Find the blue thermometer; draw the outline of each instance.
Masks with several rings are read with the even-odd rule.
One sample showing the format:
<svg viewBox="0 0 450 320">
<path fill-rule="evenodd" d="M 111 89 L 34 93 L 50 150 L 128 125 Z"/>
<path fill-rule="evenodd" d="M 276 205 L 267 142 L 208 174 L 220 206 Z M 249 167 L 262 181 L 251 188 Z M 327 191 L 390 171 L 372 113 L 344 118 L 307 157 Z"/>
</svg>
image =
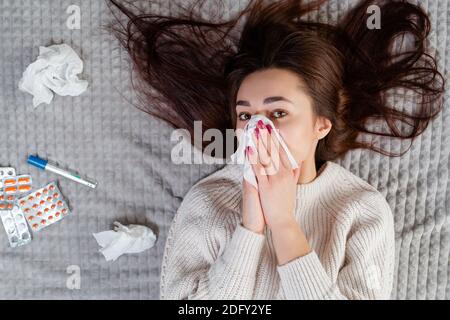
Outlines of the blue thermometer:
<svg viewBox="0 0 450 320">
<path fill-rule="evenodd" d="M 81 177 L 77 174 L 60 168 L 53 164 L 48 161 L 35 156 L 29 156 L 28 160 L 28 164 L 29 164 L 42 170 L 49 171 L 74 181 L 91 188 L 94 189 L 97 187 L 97 182 L 90 181 Z"/>
</svg>

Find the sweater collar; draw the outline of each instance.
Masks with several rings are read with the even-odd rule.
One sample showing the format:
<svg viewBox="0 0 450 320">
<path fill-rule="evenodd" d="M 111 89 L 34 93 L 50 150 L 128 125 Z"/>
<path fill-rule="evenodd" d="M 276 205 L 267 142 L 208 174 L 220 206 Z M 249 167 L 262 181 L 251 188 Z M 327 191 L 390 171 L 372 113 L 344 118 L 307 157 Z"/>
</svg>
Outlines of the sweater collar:
<svg viewBox="0 0 450 320">
<path fill-rule="evenodd" d="M 336 175 L 339 169 L 339 165 L 334 163 L 329 160 L 322 165 L 318 171 L 315 179 L 309 183 L 297 185 L 297 201 L 304 202 L 306 198 L 309 203 L 312 200 L 317 199 L 320 194 L 327 191 L 331 185 L 336 182 Z"/>
<path fill-rule="evenodd" d="M 331 186 L 336 183 L 337 177 L 340 167 L 340 165 L 330 161 L 326 161 L 318 170 L 316 178 L 312 181 L 310 183 L 297 185 L 296 195 L 297 197 L 297 202 L 304 203 L 306 202 L 311 203 L 316 199 L 318 199 L 319 195 L 329 191 Z M 235 169 L 231 171 L 236 182 L 242 182 L 243 176 L 242 167 L 234 164 L 229 166 Z"/>
</svg>

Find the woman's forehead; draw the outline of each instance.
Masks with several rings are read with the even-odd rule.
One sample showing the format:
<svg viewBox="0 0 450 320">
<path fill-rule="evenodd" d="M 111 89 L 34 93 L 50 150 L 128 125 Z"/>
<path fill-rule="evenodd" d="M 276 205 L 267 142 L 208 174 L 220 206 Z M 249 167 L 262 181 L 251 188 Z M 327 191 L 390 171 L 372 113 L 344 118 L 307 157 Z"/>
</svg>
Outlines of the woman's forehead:
<svg viewBox="0 0 450 320">
<path fill-rule="evenodd" d="M 258 71 L 246 77 L 242 83 L 237 95 L 237 101 L 242 100 L 253 100 L 259 102 L 271 97 L 282 97 L 290 101 L 295 100 L 306 94 L 306 90 L 303 89 L 302 82 L 298 76 L 291 72 L 279 69 L 272 69 L 270 70 Z"/>
</svg>

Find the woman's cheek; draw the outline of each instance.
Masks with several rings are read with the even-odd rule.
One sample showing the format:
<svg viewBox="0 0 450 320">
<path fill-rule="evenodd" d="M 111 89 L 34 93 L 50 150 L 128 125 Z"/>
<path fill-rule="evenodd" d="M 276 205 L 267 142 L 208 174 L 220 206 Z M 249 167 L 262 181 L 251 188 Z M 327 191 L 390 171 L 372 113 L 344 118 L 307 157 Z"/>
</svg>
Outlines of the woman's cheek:
<svg viewBox="0 0 450 320">
<path fill-rule="evenodd" d="M 300 144 L 298 140 L 295 133 L 289 130 L 285 129 L 279 129 L 279 133 L 282 138 L 292 154 L 296 160 L 297 160 L 301 150 Z"/>
<path fill-rule="evenodd" d="M 297 143 L 291 143 L 287 144 L 289 148 L 289 149 L 293 156 L 295 160 L 299 163 L 303 161 L 306 157 L 305 152 L 303 147 L 303 143 L 299 141 L 295 142 Z"/>
<path fill-rule="evenodd" d="M 280 134 L 283 138 L 290 151 L 297 162 L 301 162 L 308 158 L 308 152 L 310 143 L 308 140 L 307 135 L 300 133 L 297 127 L 297 131 L 280 130 Z"/>
</svg>

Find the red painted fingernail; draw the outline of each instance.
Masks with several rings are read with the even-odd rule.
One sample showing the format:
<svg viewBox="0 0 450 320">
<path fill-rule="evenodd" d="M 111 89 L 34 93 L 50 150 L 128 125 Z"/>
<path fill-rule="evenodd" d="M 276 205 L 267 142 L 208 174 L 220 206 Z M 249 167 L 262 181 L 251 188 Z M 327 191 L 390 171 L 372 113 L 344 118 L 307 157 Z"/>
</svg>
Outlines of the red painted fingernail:
<svg viewBox="0 0 450 320">
<path fill-rule="evenodd" d="M 256 128 L 255 131 L 256 138 L 259 139 L 260 135 L 260 133 L 259 128 Z"/>
<path fill-rule="evenodd" d="M 259 120 L 258 123 L 258 128 L 263 129 L 264 129 L 264 122 L 261 120 Z"/>
<path fill-rule="evenodd" d="M 269 123 L 266 127 L 270 135 L 271 134 L 272 134 L 273 129 L 271 125 Z"/>
</svg>

